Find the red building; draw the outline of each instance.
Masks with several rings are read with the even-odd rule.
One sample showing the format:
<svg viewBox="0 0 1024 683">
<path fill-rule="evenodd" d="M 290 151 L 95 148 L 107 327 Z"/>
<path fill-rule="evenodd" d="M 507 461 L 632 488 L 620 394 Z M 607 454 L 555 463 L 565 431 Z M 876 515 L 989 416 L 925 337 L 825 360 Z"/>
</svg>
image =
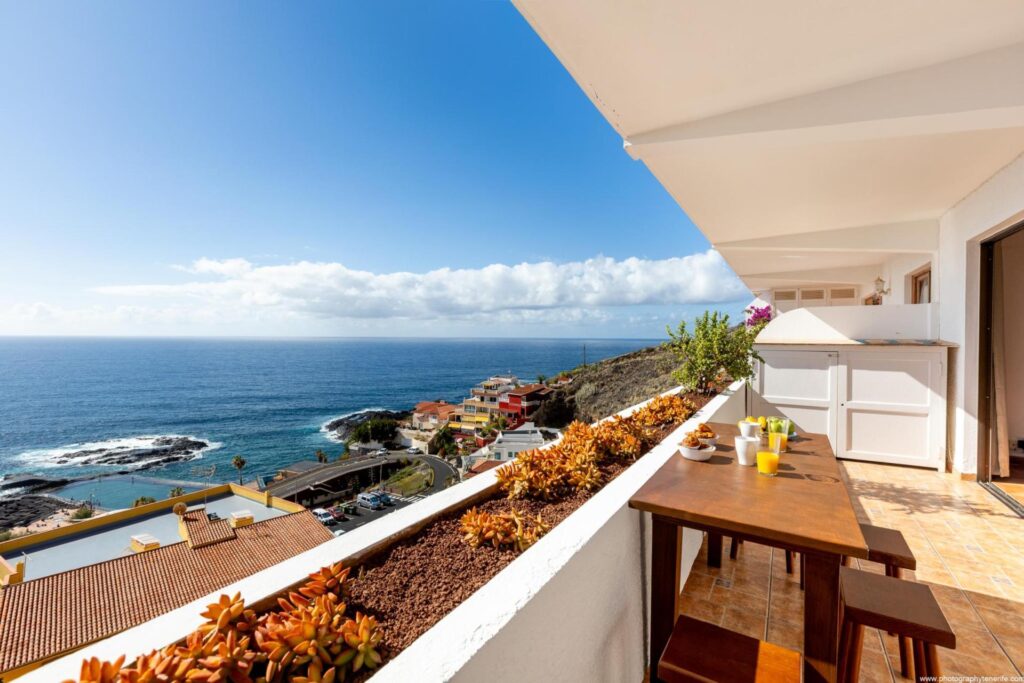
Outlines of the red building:
<svg viewBox="0 0 1024 683">
<path fill-rule="evenodd" d="M 543 402 L 551 396 L 552 390 L 543 384 L 531 384 L 515 388 L 502 395 L 499 404 L 499 409 L 513 427 L 527 420 Z"/>
</svg>

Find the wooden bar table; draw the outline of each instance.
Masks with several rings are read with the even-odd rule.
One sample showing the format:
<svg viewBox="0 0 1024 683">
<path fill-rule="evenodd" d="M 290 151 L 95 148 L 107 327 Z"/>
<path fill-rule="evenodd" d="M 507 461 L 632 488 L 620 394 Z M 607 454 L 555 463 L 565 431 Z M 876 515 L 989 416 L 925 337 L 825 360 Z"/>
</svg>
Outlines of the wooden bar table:
<svg viewBox="0 0 1024 683">
<path fill-rule="evenodd" d="M 825 435 L 807 434 L 792 440 L 781 457 L 777 477 L 759 475 L 756 467 L 738 466 L 733 443 L 739 432 L 736 424 L 710 423 L 718 438 L 717 450 L 707 462 L 690 461 L 676 454 L 630 499 L 630 507 L 653 514 L 650 652 L 651 679 L 656 679 L 657 663 L 673 629 L 680 590 L 679 571 L 682 526 L 708 532 L 710 552 L 720 552 L 722 535 L 804 554 L 804 682 L 835 681 L 840 623 L 839 572 L 842 555 L 866 559 L 868 550 L 832 449 Z"/>
</svg>

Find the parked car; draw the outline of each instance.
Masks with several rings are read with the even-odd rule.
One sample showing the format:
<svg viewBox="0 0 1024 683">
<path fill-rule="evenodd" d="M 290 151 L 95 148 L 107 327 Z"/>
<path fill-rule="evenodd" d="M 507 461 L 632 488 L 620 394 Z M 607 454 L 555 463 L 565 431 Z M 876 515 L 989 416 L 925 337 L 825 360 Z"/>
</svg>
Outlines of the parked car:
<svg viewBox="0 0 1024 683">
<path fill-rule="evenodd" d="M 343 505 L 343 510 L 346 515 L 353 516 L 359 515 L 357 504 L 354 502 L 348 502 Z"/>
<path fill-rule="evenodd" d="M 414 446 L 409 448 L 408 447 L 407 452 L 410 454 L 420 454 L 423 452 L 417 447 Z"/>
<path fill-rule="evenodd" d="M 393 501 L 389 494 L 383 491 L 375 492 L 380 499 L 383 504 L 387 506 L 393 505 Z"/>
<path fill-rule="evenodd" d="M 345 521 L 347 518 L 343 509 L 342 505 L 335 505 L 335 506 L 328 508 L 327 511 L 333 518 L 336 521 Z"/>
<path fill-rule="evenodd" d="M 334 536 L 337 537 L 345 533 L 346 529 L 338 529 L 333 532 Z"/>
<path fill-rule="evenodd" d="M 360 493 L 357 497 L 357 502 L 359 506 L 373 510 L 379 510 L 383 508 L 383 504 L 379 496 L 373 493 Z"/>
<path fill-rule="evenodd" d="M 324 525 L 332 525 L 335 521 L 334 517 L 326 510 L 322 508 L 317 508 L 312 510 L 312 514 Z"/>
<path fill-rule="evenodd" d="M 384 448 L 382 448 L 373 452 L 372 455 L 380 457 L 385 456 L 387 456 L 389 453 L 388 449 Z"/>
</svg>

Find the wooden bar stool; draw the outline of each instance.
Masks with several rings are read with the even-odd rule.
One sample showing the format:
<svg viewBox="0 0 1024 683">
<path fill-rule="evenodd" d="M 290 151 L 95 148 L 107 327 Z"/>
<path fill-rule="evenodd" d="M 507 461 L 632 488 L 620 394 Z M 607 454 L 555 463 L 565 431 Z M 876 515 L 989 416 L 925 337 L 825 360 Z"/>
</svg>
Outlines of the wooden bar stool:
<svg viewBox="0 0 1024 683">
<path fill-rule="evenodd" d="M 900 531 L 866 524 L 859 524 L 869 550 L 868 560 L 885 565 L 887 575 L 902 579 L 902 569 L 916 570 L 916 560 L 903 535 Z"/>
<path fill-rule="evenodd" d="M 865 524 L 859 524 L 869 549 L 868 560 L 884 565 L 886 576 L 901 578 L 903 569 L 916 570 L 916 560 L 901 531 Z M 904 636 L 898 636 L 901 674 L 905 679 L 912 675 L 911 660 L 912 655 L 910 639 Z M 848 558 L 843 559 L 844 566 L 848 563 Z"/>
<path fill-rule="evenodd" d="M 840 570 L 840 587 L 843 619 L 839 647 L 838 683 L 857 683 L 859 676 L 864 627 L 872 627 L 908 638 L 912 642 L 915 680 L 921 681 L 923 677 L 941 677 L 936 645 L 955 650 L 956 638 L 928 585 L 844 567 Z"/>
<path fill-rule="evenodd" d="M 715 681 L 725 683 L 771 682 L 775 683 L 800 682 L 802 672 L 802 657 L 797 652 L 687 616 L 680 616 L 657 664 L 657 677 L 668 683 L 686 683 Z"/>
</svg>

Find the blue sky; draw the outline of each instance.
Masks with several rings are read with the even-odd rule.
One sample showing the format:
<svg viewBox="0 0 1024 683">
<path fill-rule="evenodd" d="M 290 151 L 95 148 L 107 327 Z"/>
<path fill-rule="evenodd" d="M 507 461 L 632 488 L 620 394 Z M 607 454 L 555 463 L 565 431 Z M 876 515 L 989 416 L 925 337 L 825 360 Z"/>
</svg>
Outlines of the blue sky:
<svg viewBox="0 0 1024 683">
<path fill-rule="evenodd" d="M 351 334 L 627 337 L 661 335 L 665 322 L 713 306 L 737 313 L 750 297 L 646 167 L 624 154 L 620 139 L 511 4 L 503 2 L 190 3 L 0 2 L 0 287 L 0 333 L 107 334 Z"/>
</svg>

